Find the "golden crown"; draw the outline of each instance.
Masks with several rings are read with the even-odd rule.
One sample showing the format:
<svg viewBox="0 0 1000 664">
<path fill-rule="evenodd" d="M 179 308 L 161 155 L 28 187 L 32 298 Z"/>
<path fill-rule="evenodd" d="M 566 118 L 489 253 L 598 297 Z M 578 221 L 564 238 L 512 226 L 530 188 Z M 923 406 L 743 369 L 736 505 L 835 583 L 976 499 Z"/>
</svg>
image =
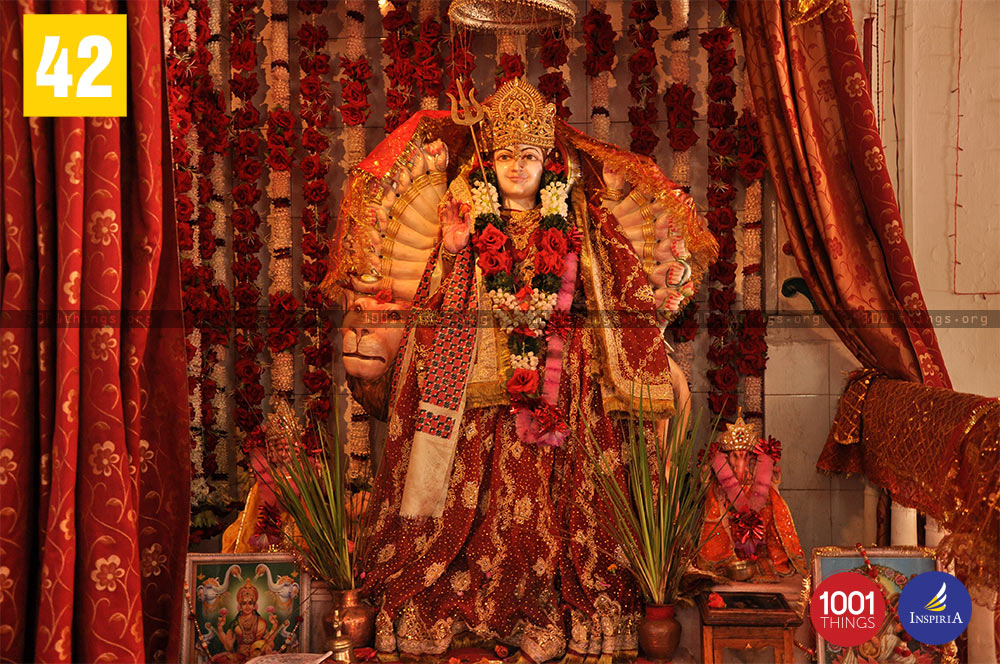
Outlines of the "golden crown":
<svg viewBox="0 0 1000 664">
<path fill-rule="evenodd" d="M 553 121 L 556 111 L 555 105 L 546 102 L 537 89 L 522 79 L 514 79 L 506 83 L 493 95 L 484 104 L 488 121 L 484 132 L 489 149 L 497 150 L 518 144 L 526 144 L 545 149 L 553 148 L 555 142 Z"/>
<path fill-rule="evenodd" d="M 237 590 L 237 600 L 241 602 L 244 596 L 250 596 L 253 600 L 257 600 L 259 596 L 259 593 L 256 587 L 251 583 L 250 579 L 246 579 L 244 585 Z"/>
<path fill-rule="evenodd" d="M 736 421 L 732 424 L 728 424 L 726 430 L 720 437 L 719 441 L 721 445 L 721 449 L 726 452 L 737 451 L 745 451 L 750 452 L 756 447 L 758 440 L 756 433 L 753 427 L 745 422 L 742 416 L 742 409 L 740 407 Z"/>
</svg>

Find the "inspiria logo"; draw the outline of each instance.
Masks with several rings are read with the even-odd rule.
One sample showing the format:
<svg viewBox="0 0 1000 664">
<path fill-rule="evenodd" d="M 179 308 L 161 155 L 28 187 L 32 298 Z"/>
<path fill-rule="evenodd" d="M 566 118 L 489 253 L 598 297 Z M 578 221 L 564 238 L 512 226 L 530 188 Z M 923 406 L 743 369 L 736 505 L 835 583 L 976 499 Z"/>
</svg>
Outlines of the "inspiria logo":
<svg viewBox="0 0 1000 664">
<path fill-rule="evenodd" d="M 952 641 L 965 631 L 971 615 L 971 599 L 965 586 L 954 576 L 943 572 L 931 571 L 919 575 L 910 580 L 902 590 L 899 599 L 898 609 L 900 621 L 903 627 L 912 637 L 921 642 L 932 645 L 940 645 Z"/>
</svg>

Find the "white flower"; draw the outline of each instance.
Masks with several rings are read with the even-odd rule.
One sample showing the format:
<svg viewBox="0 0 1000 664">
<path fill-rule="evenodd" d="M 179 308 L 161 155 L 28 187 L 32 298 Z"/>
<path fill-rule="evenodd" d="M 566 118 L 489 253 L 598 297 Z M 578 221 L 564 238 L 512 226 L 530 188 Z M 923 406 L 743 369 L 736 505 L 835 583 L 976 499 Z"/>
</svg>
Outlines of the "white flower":
<svg viewBox="0 0 1000 664">
<path fill-rule="evenodd" d="M 499 196 L 495 187 L 491 184 L 485 181 L 478 181 L 472 190 L 472 197 L 473 217 L 483 214 L 490 213 L 499 215 Z"/>
<path fill-rule="evenodd" d="M 567 188 L 566 184 L 556 181 L 554 181 L 541 190 L 540 194 L 541 202 L 541 212 L 543 216 L 552 215 L 560 215 L 564 217 L 568 216 L 567 193 Z"/>
</svg>

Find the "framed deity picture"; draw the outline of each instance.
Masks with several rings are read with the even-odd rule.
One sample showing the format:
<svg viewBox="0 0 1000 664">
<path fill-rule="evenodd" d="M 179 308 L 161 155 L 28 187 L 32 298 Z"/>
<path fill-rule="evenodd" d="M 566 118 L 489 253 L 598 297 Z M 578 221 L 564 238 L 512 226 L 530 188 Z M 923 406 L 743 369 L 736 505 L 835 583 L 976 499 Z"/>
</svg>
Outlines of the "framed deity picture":
<svg viewBox="0 0 1000 664">
<path fill-rule="evenodd" d="M 181 661 L 186 664 L 240 664 L 258 656 L 280 652 L 295 653 L 307 650 L 303 645 L 309 643 L 310 578 L 300 570 L 290 554 L 190 554 L 187 558 L 185 619 L 183 623 Z"/>
<path fill-rule="evenodd" d="M 899 622 L 897 609 L 900 592 L 909 580 L 923 572 L 940 570 L 933 548 L 896 546 L 892 547 L 867 549 L 866 553 L 877 574 L 875 581 L 883 588 L 888 606 L 884 621 L 876 636 L 859 646 L 843 647 L 830 644 L 817 634 L 817 648 L 818 664 L 845 664 L 862 661 L 889 661 L 895 651 L 902 646 L 914 655 L 914 662 L 933 664 L 942 662 L 941 648 L 929 646 L 908 637 Z M 837 547 L 823 547 L 813 550 L 811 562 L 811 588 L 815 588 L 825 579 L 837 573 L 848 571 L 865 572 L 865 560 L 857 548 Z"/>
</svg>

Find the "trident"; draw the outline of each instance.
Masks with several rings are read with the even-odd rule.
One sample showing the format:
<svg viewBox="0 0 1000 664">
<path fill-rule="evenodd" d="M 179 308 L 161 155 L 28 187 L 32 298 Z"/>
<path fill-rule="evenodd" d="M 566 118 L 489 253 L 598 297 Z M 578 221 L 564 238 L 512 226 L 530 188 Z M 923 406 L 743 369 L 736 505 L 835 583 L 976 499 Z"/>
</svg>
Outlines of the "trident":
<svg viewBox="0 0 1000 664">
<path fill-rule="evenodd" d="M 457 80 L 458 100 L 450 93 L 446 93 L 451 103 L 451 118 L 456 124 L 469 126 L 481 170 L 483 166 L 483 161 L 474 129 L 475 125 L 482 121 L 485 115 L 481 104 L 475 98 L 475 90 L 473 89 L 467 98 L 464 89 L 464 81 L 460 76 Z"/>
</svg>

